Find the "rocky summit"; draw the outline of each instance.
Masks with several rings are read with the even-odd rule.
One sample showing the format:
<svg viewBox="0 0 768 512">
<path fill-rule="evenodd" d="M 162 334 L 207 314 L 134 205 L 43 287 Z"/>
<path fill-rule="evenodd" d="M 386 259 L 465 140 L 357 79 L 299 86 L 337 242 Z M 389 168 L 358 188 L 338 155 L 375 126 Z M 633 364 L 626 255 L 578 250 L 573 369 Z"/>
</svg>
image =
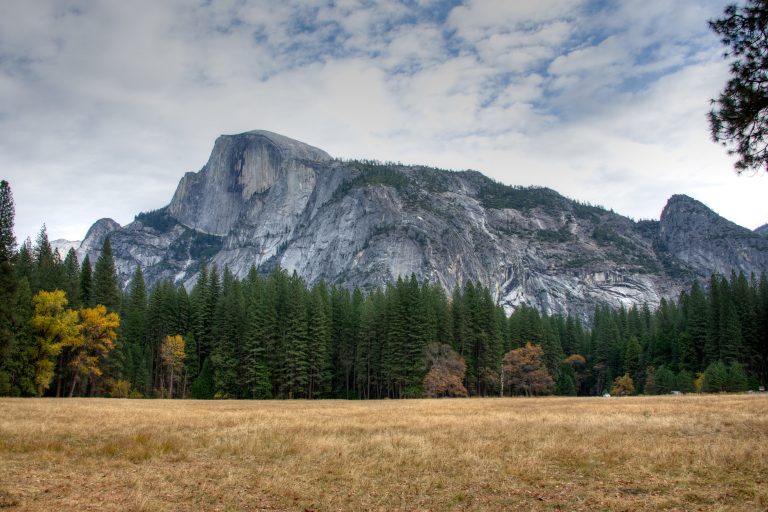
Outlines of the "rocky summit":
<svg viewBox="0 0 768 512">
<path fill-rule="evenodd" d="M 110 219 L 97 220 L 80 245 L 79 256 L 87 254 L 95 262 L 104 239 L 109 236 L 121 280 L 126 285 L 138 265 L 150 284 L 166 279 L 191 287 L 203 262 L 229 268 L 236 276 L 244 277 L 252 266 L 264 274 L 279 266 L 299 274 L 312 285 L 322 279 L 333 285 L 370 289 L 410 275 L 439 284 L 449 291 L 471 280 L 488 287 L 508 310 L 525 303 L 548 313 L 568 313 L 587 319 L 596 304 L 657 306 L 662 297 L 675 297 L 696 278 L 707 279 L 711 273 L 759 273 L 768 270 L 768 238 L 725 220 L 697 201 L 686 196 L 672 196 L 658 221 L 635 221 L 605 209 L 566 198 L 551 189 L 509 187 L 473 171 L 452 172 L 428 167 L 339 160 L 312 146 L 264 130 L 218 137 L 206 166 L 196 173 L 185 173 L 168 207 L 137 215 L 134 221 L 122 227 Z"/>
</svg>

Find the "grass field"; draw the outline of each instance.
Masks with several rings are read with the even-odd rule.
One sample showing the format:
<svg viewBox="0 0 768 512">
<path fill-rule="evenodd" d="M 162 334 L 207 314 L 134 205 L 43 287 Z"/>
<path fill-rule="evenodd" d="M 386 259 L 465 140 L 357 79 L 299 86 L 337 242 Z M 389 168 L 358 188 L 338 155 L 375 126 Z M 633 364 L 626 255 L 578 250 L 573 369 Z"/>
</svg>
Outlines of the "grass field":
<svg viewBox="0 0 768 512">
<path fill-rule="evenodd" d="M 0 508 L 16 511 L 61 510 L 321 510 L 766 510 L 768 506 L 768 395 L 609 398 L 471 399 L 356 402 L 334 401 L 160 401 L 101 399 L 0 399 Z"/>
</svg>

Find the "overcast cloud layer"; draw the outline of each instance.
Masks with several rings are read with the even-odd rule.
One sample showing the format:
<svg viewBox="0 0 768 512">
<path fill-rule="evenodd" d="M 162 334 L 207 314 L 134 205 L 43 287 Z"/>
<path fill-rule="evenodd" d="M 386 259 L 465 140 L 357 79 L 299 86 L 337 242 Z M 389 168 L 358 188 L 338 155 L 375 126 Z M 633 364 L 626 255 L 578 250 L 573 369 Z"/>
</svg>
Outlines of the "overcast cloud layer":
<svg viewBox="0 0 768 512">
<path fill-rule="evenodd" d="M 720 15 L 726 2 L 718 0 L 573 1 L 557 0 L 530 2 L 500 0 L 436 1 L 161 1 L 106 2 L 41 0 L 0 2 L 0 176 L 10 181 L 16 200 L 18 238 L 34 235 L 45 221 L 51 238 L 81 239 L 92 222 L 106 216 L 127 224 L 136 213 L 167 205 L 183 172 L 201 169 L 218 135 L 265 128 L 314 145 L 340 158 L 363 157 L 457 169 L 474 168 L 507 184 L 548 186 L 572 198 L 602 205 L 635 218 L 657 218 L 669 195 L 686 192 L 726 217 L 752 229 L 768 221 L 768 177 L 736 177 L 725 150 L 710 141 L 706 119 L 709 103 L 729 78 L 721 47 L 706 21 Z"/>
</svg>

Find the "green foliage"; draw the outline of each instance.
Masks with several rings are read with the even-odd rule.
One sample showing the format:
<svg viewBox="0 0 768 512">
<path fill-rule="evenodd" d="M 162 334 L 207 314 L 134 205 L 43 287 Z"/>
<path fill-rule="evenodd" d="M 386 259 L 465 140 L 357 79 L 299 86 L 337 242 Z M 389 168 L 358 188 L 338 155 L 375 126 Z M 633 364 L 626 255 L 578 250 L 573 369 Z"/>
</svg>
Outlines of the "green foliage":
<svg viewBox="0 0 768 512">
<path fill-rule="evenodd" d="M 224 237 L 217 236 L 195 231 L 187 228 L 182 235 L 174 241 L 169 250 L 175 259 L 190 259 L 206 261 L 216 255 L 223 247 Z"/>
<path fill-rule="evenodd" d="M 159 209 L 147 212 L 143 212 L 136 215 L 134 220 L 140 222 L 147 227 L 149 227 L 163 233 L 171 231 L 178 223 L 175 219 L 170 216 L 166 208 Z"/>
<path fill-rule="evenodd" d="M 113 255 L 109 238 L 106 238 L 104 242 L 98 259 L 96 263 L 93 275 L 93 285 L 91 302 L 104 305 L 110 311 L 118 311 L 120 303 L 120 290 Z"/>
<path fill-rule="evenodd" d="M 678 390 L 684 393 L 690 393 L 695 391 L 694 378 L 692 374 L 686 370 L 682 370 L 678 373 L 676 381 Z"/>
<path fill-rule="evenodd" d="M 722 362 L 718 361 L 709 365 L 704 372 L 704 391 L 711 392 L 722 392 L 727 390 L 728 386 L 728 372 L 726 367 Z"/>
<path fill-rule="evenodd" d="M 526 211 L 536 208 L 541 208 L 553 212 L 563 211 L 566 207 L 568 200 L 553 190 L 540 187 L 520 187 L 510 186 L 488 179 L 483 182 L 477 197 L 484 207 L 498 209 L 514 209 L 522 211 Z"/>
<path fill-rule="evenodd" d="M 13 232 L 15 211 L 11 189 L 7 181 L 3 180 L 0 183 L 0 395 L 10 393 L 12 388 L 11 358 L 14 351 L 17 320 L 14 314 L 14 310 L 17 288 L 17 281 L 12 259 L 14 255 L 15 237 Z"/>
<path fill-rule="evenodd" d="M 576 381 L 576 375 L 571 365 L 563 364 L 560 376 L 557 380 L 554 393 L 557 395 L 566 396 L 576 396 L 578 391 Z"/>
<path fill-rule="evenodd" d="M 677 389 L 677 375 L 671 370 L 665 366 L 661 366 L 655 370 L 655 390 L 656 394 L 667 394 Z"/>
<path fill-rule="evenodd" d="M 121 298 L 108 239 L 93 273 L 87 257 L 79 268 L 74 252 L 62 261 L 50 247 L 44 227 L 35 246 L 26 241 L 0 269 L 0 324 L 0 395 L 58 394 L 74 388 L 76 374 L 83 375 L 81 391 L 108 395 L 108 383 L 130 385 L 130 394 L 157 395 L 174 383 L 179 396 L 215 397 L 244 398 L 396 398 L 448 394 L 492 395 L 501 392 L 502 355 L 530 345 L 539 350 L 542 370 L 536 389 L 514 388 L 522 393 L 556 392 L 564 395 L 604 393 L 620 375 L 631 379 L 638 393 L 666 393 L 673 390 L 739 391 L 768 382 L 768 277 L 713 276 L 705 287 L 695 283 L 675 301 L 664 299 L 654 312 L 648 306 L 616 309 L 596 307 L 590 327 L 571 317 L 549 316 L 521 304 L 508 318 L 489 289 L 471 281 L 453 291 L 450 301 L 438 284 L 420 283 L 414 275 L 368 292 L 327 287 L 322 281 L 311 288 L 298 276 L 277 268 L 265 279 L 252 270 L 244 281 L 203 264 L 192 293 L 165 280 L 147 292 L 140 268 L 134 273 L 128 293 Z M 66 291 L 73 303 L 87 307 L 106 301 L 123 316 L 116 346 L 97 374 L 76 361 L 82 354 L 75 343 L 40 343 L 41 325 L 33 322 L 32 293 L 52 285 Z M 436 344 L 451 348 L 467 371 L 442 373 L 427 365 L 425 348 Z M 185 358 L 170 371 L 162 349 L 163 339 L 185 332 Z M 208 237 L 188 230 L 178 249 L 198 255 L 222 242 L 220 237 Z M 401 185 L 384 166 L 367 168 L 366 183 Z M 595 236 L 613 247 L 630 242 L 602 225 Z M 543 191 L 536 202 L 517 205 L 524 208 L 561 200 Z M 566 236 L 566 229 L 539 232 L 543 240 Z M 518 195 L 505 189 L 494 196 L 514 204 Z"/>
<path fill-rule="evenodd" d="M 714 103 L 709 117 L 712 138 L 729 148 L 729 154 L 737 154 L 739 158 L 735 165 L 738 173 L 749 169 L 768 171 L 768 54 L 768 3 L 764 0 L 748 0 L 741 7 L 733 4 L 726 7 L 724 17 L 710 22 L 710 27 L 721 37 L 721 41 L 728 49 L 726 55 L 731 58 L 730 70 L 731 76 L 724 89 Z"/>
<path fill-rule="evenodd" d="M 213 370 L 209 359 L 206 359 L 203 364 L 200 374 L 191 386 L 191 397 L 197 399 L 213 399 L 216 393 L 216 390 L 214 385 Z"/>
<path fill-rule="evenodd" d="M 726 389 L 730 392 L 742 392 L 747 390 L 748 384 L 748 378 L 742 366 L 738 363 L 733 362 L 729 365 L 727 371 L 727 378 Z"/>
</svg>

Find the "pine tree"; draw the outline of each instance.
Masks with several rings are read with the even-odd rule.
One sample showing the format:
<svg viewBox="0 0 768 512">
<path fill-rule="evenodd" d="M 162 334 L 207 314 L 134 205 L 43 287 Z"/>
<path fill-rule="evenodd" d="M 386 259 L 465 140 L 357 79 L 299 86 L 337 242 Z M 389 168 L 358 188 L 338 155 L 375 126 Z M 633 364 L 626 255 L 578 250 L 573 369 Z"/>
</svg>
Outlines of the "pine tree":
<svg viewBox="0 0 768 512">
<path fill-rule="evenodd" d="M 308 398 L 319 398 L 329 391 L 330 380 L 331 376 L 330 369 L 331 364 L 330 351 L 330 338 L 331 334 L 330 317 L 327 305 L 329 299 L 326 286 L 322 282 L 314 287 L 309 297 L 307 324 L 308 346 Z"/>
<path fill-rule="evenodd" d="M 726 391 L 728 383 L 728 374 L 726 366 L 721 361 L 716 361 L 708 366 L 704 373 L 704 391 L 711 392 L 721 392 Z"/>
<path fill-rule="evenodd" d="M 214 381 L 216 389 L 225 396 L 236 397 L 240 395 L 240 376 L 238 372 L 241 356 L 240 349 L 243 337 L 243 327 L 245 322 L 244 303 L 240 283 L 234 277 L 227 267 L 225 268 L 222 285 L 215 308 L 212 329 L 214 344 L 212 348 L 211 359 L 214 370 Z"/>
<path fill-rule="evenodd" d="M 35 279 L 33 291 L 51 291 L 62 288 L 63 275 L 60 258 L 58 252 L 54 251 L 49 241 L 45 225 L 43 225 L 38 235 L 34 249 L 33 248 L 35 271 L 34 273 Z"/>
<path fill-rule="evenodd" d="M 704 361 L 705 347 L 707 343 L 707 300 L 698 282 L 694 282 L 683 306 L 686 323 L 686 328 L 680 339 L 680 366 L 690 371 L 701 369 Z"/>
<path fill-rule="evenodd" d="M 95 306 L 92 297 L 92 266 L 88 255 L 86 254 L 81 265 L 79 279 L 79 286 L 78 293 L 79 303 L 84 307 L 91 307 Z"/>
<path fill-rule="evenodd" d="M 63 270 L 63 290 L 70 301 L 70 305 L 74 310 L 83 306 L 80 301 L 79 292 L 80 270 L 77 256 L 75 250 L 70 248 L 63 262 L 62 268 Z"/>
<path fill-rule="evenodd" d="M 102 304 L 110 311 L 115 312 L 119 311 L 120 301 L 120 290 L 113 256 L 109 239 L 105 238 L 100 254 L 95 266 L 93 274 L 92 302 L 96 304 Z"/>
<path fill-rule="evenodd" d="M 286 297 L 286 322 L 282 342 L 285 352 L 285 363 L 282 374 L 283 380 L 283 395 L 289 398 L 302 398 L 307 396 L 309 360 L 308 355 L 307 312 L 305 295 L 306 287 L 303 281 L 294 271 L 288 283 L 288 293 Z"/>
<path fill-rule="evenodd" d="M 214 398 L 215 390 L 213 376 L 213 370 L 210 362 L 207 358 L 203 364 L 199 375 L 192 385 L 191 388 L 191 394 L 194 399 L 210 399 Z"/>
<path fill-rule="evenodd" d="M 704 347 L 704 359 L 703 364 L 707 365 L 720 360 L 720 343 L 723 302 L 720 277 L 716 275 L 712 275 L 710 279 L 709 291 L 708 324 L 708 331 L 706 341 Z"/>
<path fill-rule="evenodd" d="M 210 309 L 208 273 L 207 266 L 203 263 L 199 271 L 197 280 L 192 290 L 189 298 L 190 302 L 190 316 L 191 330 L 195 337 L 197 343 L 196 366 L 196 374 L 201 371 L 203 363 L 210 355 L 212 343 L 211 336 L 211 322 L 213 313 Z"/>
<path fill-rule="evenodd" d="M 742 392 L 747 390 L 748 386 L 748 381 L 747 376 L 741 364 L 734 362 L 729 365 L 727 369 L 727 376 L 726 389 L 730 392 Z"/>
<path fill-rule="evenodd" d="M 141 268 L 137 266 L 130 284 L 128 296 L 124 306 L 123 320 L 117 343 L 116 352 L 119 352 L 122 364 L 122 377 L 130 382 L 132 388 L 148 391 L 151 385 L 150 369 L 152 365 L 152 356 L 147 336 L 147 319 L 148 301 L 144 279 Z"/>
<path fill-rule="evenodd" d="M 251 285 L 248 291 L 248 302 L 246 319 L 247 323 L 243 351 L 242 369 L 243 383 L 246 390 L 246 396 L 259 399 L 272 397 L 272 386 L 270 369 L 268 359 L 270 348 L 274 346 L 275 340 L 275 311 L 266 293 L 265 283 L 255 275 L 250 278 Z"/>
<path fill-rule="evenodd" d="M 17 288 L 17 282 L 12 260 L 15 247 L 15 237 L 13 232 L 15 211 L 12 193 L 8 182 L 4 180 L 0 182 L 0 395 L 9 394 L 12 387 L 10 365 L 15 343 L 16 320 L 14 310 Z"/>
<path fill-rule="evenodd" d="M 720 325 L 720 359 L 724 362 L 728 364 L 741 361 L 744 351 L 744 346 L 741 332 L 741 328 L 735 306 L 730 300 L 723 305 L 722 314 Z"/>
<path fill-rule="evenodd" d="M 624 360 L 624 369 L 630 376 L 635 384 L 639 383 L 643 377 L 642 354 L 642 350 L 638 338 L 635 336 L 631 336 L 627 342 Z"/>
</svg>

